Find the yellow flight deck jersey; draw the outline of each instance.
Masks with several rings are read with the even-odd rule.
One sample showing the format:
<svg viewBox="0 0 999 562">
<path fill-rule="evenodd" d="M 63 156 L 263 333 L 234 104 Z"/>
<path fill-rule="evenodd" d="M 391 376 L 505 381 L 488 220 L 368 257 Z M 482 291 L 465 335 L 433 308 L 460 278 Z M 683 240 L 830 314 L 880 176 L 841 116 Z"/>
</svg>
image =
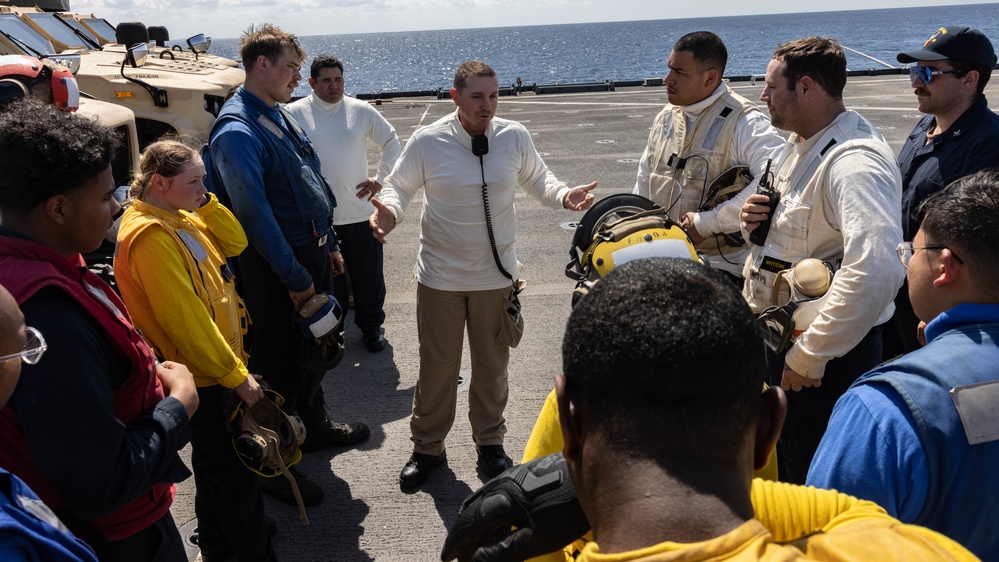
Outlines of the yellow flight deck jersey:
<svg viewBox="0 0 999 562">
<path fill-rule="evenodd" d="M 627 561 L 658 562 L 672 560 L 727 560 L 738 561 L 759 560 L 776 561 L 819 560 L 823 561 L 950 560 L 973 561 L 978 559 L 951 539 L 923 527 L 904 524 L 891 517 L 877 504 L 833 491 L 776 482 L 776 462 L 773 454 L 768 465 L 756 474 L 751 490 L 751 499 L 755 509 L 755 519 L 720 537 L 699 543 L 663 543 L 640 550 L 611 555 L 599 554 L 599 544 L 592 542 L 592 531 L 559 552 L 534 558 L 529 562 L 623 562 Z M 522 463 L 561 451 L 563 444 L 554 389 L 548 396 L 526 446 Z"/>
</svg>

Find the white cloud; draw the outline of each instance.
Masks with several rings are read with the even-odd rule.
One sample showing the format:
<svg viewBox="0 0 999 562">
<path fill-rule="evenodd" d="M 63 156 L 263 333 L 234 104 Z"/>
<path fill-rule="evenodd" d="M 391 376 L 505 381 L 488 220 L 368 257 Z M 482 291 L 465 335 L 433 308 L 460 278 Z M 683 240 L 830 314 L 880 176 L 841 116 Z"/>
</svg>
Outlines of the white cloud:
<svg viewBox="0 0 999 562">
<path fill-rule="evenodd" d="M 580 2 L 565 0 L 180 0 L 73 0 L 74 12 L 91 12 L 115 25 L 124 21 L 140 21 L 149 25 L 164 25 L 176 39 L 201 32 L 214 37 L 236 37 L 251 24 L 269 22 L 300 36 L 428 29 L 464 28 L 699 17 L 747 14 L 797 12 L 815 7 L 788 0 L 763 0 L 748 4 L 740 0 L 705 0 L 701 2 L 681 3 L 658 0 L 587 0 Z M 855 9 L 965 3 L 969 0 L 841 0 L 836 9 Z"/>
</svg>

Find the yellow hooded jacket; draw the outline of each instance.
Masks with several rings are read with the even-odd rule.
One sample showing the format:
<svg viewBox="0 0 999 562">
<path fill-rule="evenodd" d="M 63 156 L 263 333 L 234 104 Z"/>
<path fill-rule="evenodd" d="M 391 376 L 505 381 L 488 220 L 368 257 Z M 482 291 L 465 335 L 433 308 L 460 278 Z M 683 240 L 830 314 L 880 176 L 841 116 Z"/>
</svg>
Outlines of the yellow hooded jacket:
<svg viewBox="0 0 999 562">
<path fill-rule="evenodd" d="M 218 385 L 233 389 L 247 378 L 246 355 L 242 342 L 249 320 L 242 302 L 235 290 L 233 279 L 224 277 L 225 258 L 238 255 L 247 245 L 245 233 L 233 214 L 209 194 L 209 201 L 194 213 L 179 211 L 174 213 L 136 199 L 124 213 L 119 231 L 114 263 L 115 277 L 125 303 L 134 323 L 161 359 L 182 363 L 190 369 L 198 387 Z"/>
</svg>

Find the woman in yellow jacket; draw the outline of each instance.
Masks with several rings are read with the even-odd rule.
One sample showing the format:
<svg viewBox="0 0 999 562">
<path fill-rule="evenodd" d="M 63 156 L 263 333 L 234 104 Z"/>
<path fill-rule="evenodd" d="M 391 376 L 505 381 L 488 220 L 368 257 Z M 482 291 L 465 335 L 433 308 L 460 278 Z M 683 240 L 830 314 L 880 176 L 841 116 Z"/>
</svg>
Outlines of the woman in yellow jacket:
<svg viewBox="0 0 999 562">
<path fill-rule="evenodd" d="M 146 148 L 130 190 L 134 200 L 122 217 L 114 266 L 116 280 L 133 321 L 161 359 L 182 362 L 193 372 L 202 406 L 191 420 L 192 462 L 197 490 L 195 502 L 202 560 L 276 560 L 271 541 L 273 523 L 263 517 L 263 502 L 257 478 L 239 461 L 227 431 L 221 402 L 231 389 L 249 406 L 264 396 L 256 378 L 248 373 L 242 339 L 248 321 L 241 301 L 235 291 L 233 277 L 225 258 L 238 255 L 247 245 L 245 233 L 233 215 L 204 186 L 205 167 L 196 151 L 177 141 L 157 141 Z"/>
</svg>

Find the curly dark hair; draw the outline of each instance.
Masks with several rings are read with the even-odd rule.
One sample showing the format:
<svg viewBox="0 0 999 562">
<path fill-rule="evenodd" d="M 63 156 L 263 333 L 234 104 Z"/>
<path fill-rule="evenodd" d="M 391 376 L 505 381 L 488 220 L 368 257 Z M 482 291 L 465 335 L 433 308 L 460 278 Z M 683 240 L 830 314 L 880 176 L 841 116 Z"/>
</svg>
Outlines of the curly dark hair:
<svg viewBox="0 0 999 562">
<path fill-rule="evenodd" d="M 566 393 L 571 400 L 588 405 L 598 431 L 615 437 L 613 446 L 626 454 L 646 458 L 684 458 L 705 461 L 731 461 L 744 445 L 747 434 L 759 413 L 766 364 L 763 337 L 745 300 L 723 273 L 687 259 L 650 258 L 631 261 L 609 272 L 573 309 L 567 324 L 562 347 Z"/>
<path fill-rule="evenodd" d="M 90 119 L 58 109 L 53 105 L 26 98 L 6 105 L 0 113 L 0 209 L 5 213 L 26 214 L 52 196 L 82 187 L 108 168 L 121 140 L 117 132 Z"/>
</svg>

